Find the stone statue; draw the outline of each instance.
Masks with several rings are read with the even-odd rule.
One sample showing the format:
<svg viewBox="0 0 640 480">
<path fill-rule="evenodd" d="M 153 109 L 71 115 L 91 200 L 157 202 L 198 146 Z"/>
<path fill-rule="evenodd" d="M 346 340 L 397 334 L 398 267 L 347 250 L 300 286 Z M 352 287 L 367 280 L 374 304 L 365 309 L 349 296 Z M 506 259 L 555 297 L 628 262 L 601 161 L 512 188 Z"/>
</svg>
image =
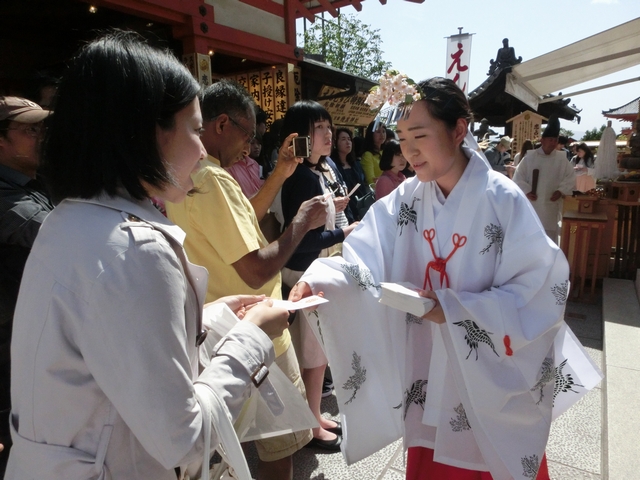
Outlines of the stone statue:
<svg viewBox="0 0 640 480">
<path fill-rule="evenodd" d="M 514 48 L 509 46 L 509 41 L 507 37 L 503 41 L 503 47 L 498 50 L 495 61 L 490 59 L 490 67 L 489 71 L 487 75 L 492 75 L 496 70 L 501 69 L 515 65 L 522 62 L 522 57 L 516 57 Z"/>
<path fill-rule="evenodd" d="M 479 128 L 473 132 L 473 134 L 477 139 L 479 141 L 485 140 L 485 136 L 497 135 L 498 133 L 489 128 L 489 123 L 487 119 L 483 118 L 480 123 Z"/>
</svg>

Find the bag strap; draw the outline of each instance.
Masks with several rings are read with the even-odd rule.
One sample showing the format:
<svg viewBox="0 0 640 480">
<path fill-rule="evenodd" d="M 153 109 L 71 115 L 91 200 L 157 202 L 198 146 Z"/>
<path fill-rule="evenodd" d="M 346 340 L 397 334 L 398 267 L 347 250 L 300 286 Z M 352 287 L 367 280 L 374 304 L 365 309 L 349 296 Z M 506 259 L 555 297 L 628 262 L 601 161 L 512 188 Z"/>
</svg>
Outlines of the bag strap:
<svg viewBox="0 0 640 480">
<path fill-rule="evenodd" d="M 211 425 L 215 423 L 217 435 L 220 440 L 217 450 L 220 454 L 225 462 L 234 469 L 234 475 L 240 480 L 252 480 L 251 474 L 248 466 L 237 435 L 231 421 L 231 416 L 226 405 L 214 391 L 206 383 L 196 383 L 195 386 L 199 388 L 206 388 L 208 395 L 199 395 L 198 398 L 203 400 L 201 404 L 202 409 L 205 420 L 204 430 L 205 438 L 205 446 L 202 470 L 202 480 L 209 480 L 209 457 L 211 449 L 210 439 L 211 437 Z M 206 402 L 205 398 L 209 398 L 210 402 Z"/>
</svg>

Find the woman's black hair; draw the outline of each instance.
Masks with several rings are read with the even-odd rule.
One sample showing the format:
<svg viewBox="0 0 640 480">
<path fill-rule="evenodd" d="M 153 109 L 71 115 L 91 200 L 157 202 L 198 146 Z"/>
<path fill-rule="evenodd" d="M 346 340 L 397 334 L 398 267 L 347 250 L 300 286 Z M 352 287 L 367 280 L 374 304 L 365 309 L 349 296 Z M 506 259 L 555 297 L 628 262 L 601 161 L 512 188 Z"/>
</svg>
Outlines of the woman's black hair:
<svg viewBox="0 0 640 480">
<path fill-rule="evenodd" d="M 174 181 L 161 155 L 157 142 L 156 127 L 167 130 L 174 126 L 175 114 L 187 106 L 199 95 L 200 87 L 188 70 L 171 54 L 151 47 L 139 35 L 132 32 L 112 31 L 85 46 L 73 59 L 59 86 L 55 103 L 55 114 L 49 117 L 44 147 L 43 164 L 53 197 L 58 201 L 68 197 L 91 198 L 103 192 L 113 196 L 119 187 L 123 187 L 133 198 L 143 199 L 149 196 L 141 181 L 161 190 Z"/>
<path fill-rule="evenodd" d="M 595 161 L 593 153 L 590 148 L 586 143 L 582 142 L 581 143 L 577 145 L 576 150 L 583 150 L 585 153 L 583 160 L 584 160 L 585 166 L 590 167 L 588 168 L 593 168 Z"/>
<path fill-rule="evenodd" d="M 347 133 L 352 143 L 352 149 L 346 156 L 347 163 L 353 168 L 355 164 L 356 160 L 354 149 L 352 132 L 349 128 L 341 127 L 336 129 L 334 137 L 335 139 L 334 144 L 331 155 L 332 160 L 337 163 L 341 162 L 340 157 L 338 150 L 338 140 L 341 133 Z"/>
<path fill-rule="evenodd" d="M 393 168 L 392 163 L 395 155 L 402 155 L 402 153 L 399 142 L 395 140 L 389 140 L 383 147 L 380 159 L 379 166 L 382 171 L 390 170 Z"/>
<path fill-rule="evenodd" d="M 286 137 L 292 133 L 296 133 L 300 136 L 306 136 L 313 137 L 313 127 L 315 122 L 327 120 L 332 124 L 332 120 L 330 115 L 326 109 L 320 104 L 314 101 L 308 100 L 303 100 L 297 102 L 288 109 L 285 115 L 283 124 L 280 133 L 280 142 L 282 143 Z M 310 163 L 308 159 L 304 159 L 304 164 L 311 168 L 315 168 L 318 171 L 328 171 L 325 167 L 325 156 L 321 156 L 316 166 Z"/>
<path fill-rule="evenodd" d="M 523 143 L 519 153 L 520 153 L 520 159 L 522 160 L 527 151 L 532 150 L 534 147 L 533 142 L 528 139 L 523 142 Z"/>
<path fill-rule="evenodd" d="M 419 86 L 422 90 L 423 97 L 421 101 L 425 101 L 430 114 L 435 118 L 442 121 L 451 129 L 456 128 L 457 120 L 461 118 L 466 120 L 470 123 L 473 117 L 467 98 L 460 88 L 450 79 L 439 77 L 435 77 L 420 82 Z"/>
<path fill-rule="evenodd" d="M 355 154 L 357 161 L 359 161 L 361 157 L 365 150 L 364 149 L 364 137 L 360 136 L 355 136 L 353 139 L 353 150 Z"/>
<path fill-rule="evenodd" d="M 374 153 L 378 153 L 381 151 L 375 147 L 373 135 L 374 133 L 373 127 L 375 124 L 375 120 L 369 123 L 366 129 L 364 138 L 363 153 L 368 151 Z M 386 127 L 383 123 L 379 123 L 377 129 L 385 129 L 385 136 L 386 134 Z"/>
<path fill-rule="evenodd" d="M 385 143 L 391 140 L 397 140 L 397 136 L 395 132 L 395 131 L 388 127 L 386 127 L 385 130 Z"/>
</svg>

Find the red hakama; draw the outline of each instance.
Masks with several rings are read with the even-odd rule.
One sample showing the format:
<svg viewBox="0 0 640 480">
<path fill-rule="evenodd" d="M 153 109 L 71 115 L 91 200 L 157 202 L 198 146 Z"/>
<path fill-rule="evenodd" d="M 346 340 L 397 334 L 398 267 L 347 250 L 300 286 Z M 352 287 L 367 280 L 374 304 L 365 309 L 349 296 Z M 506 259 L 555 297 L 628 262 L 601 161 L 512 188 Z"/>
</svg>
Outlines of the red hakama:
<svg viewBox="0 0 640 480">
<path fill-rule="evenodd" d="M 406 480 L 492 480 L 492 475 L 488 472 L 483 472 L 465 469 L 443 464 L 433 461 L 433 450 L 421 447 L 410 447 L 408 451 L 406 474 Z M 536 480 L 550 480 L 547 466 L 546 455 L 543 456 Z"/>
</svg>

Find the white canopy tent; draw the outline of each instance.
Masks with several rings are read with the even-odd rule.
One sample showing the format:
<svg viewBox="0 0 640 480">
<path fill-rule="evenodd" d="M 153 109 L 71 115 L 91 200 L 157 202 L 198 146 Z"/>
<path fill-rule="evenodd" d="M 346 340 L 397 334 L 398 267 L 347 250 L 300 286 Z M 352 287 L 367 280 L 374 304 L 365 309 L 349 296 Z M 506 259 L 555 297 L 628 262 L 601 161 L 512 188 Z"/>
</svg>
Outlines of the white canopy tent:
<svg viewBox="0 0 640 480">
<path fill-rule="evenodd" d="M 544 96 L 640 64 L 640 17 L 628 22 L 512 67 L 512 72 L 507 76 L 506 91 L 530 106 L 537 111 L 538 104 L 545 101 Z M 640 78 L 635 78 L 624 81 L 554 97 L 551 100 L 640 80 Z"/>
</svg>

